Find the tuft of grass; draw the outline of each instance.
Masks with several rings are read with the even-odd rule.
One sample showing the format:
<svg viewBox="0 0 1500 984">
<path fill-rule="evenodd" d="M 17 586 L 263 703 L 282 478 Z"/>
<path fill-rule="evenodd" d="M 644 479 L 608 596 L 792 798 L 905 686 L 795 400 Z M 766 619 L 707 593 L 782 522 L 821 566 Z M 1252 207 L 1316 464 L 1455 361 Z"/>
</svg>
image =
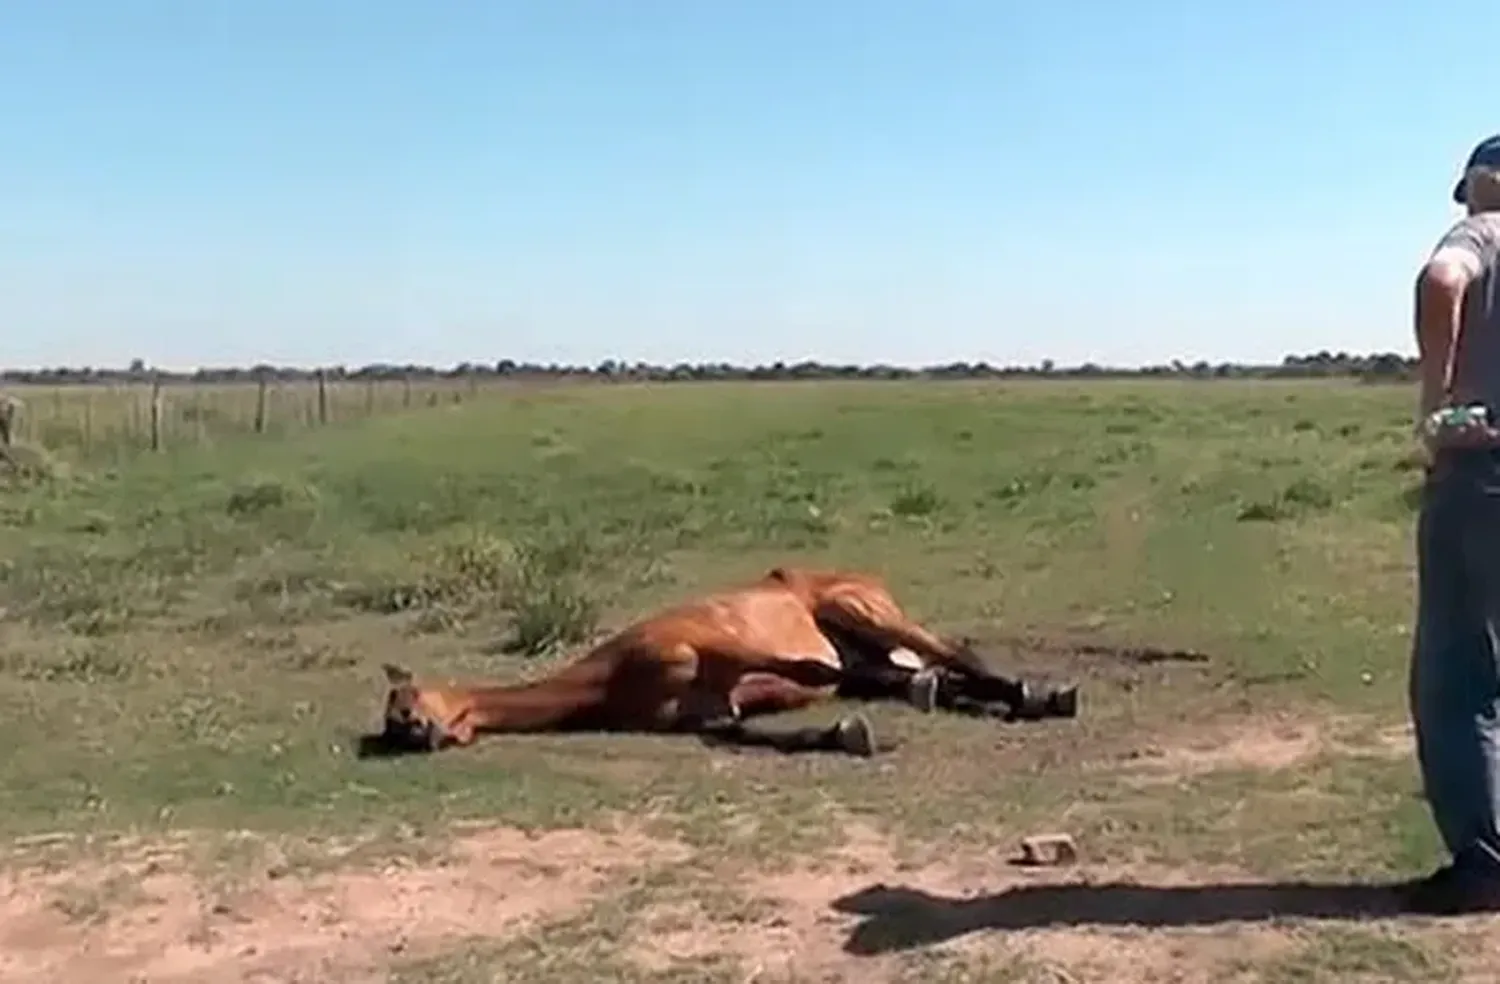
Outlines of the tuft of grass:
<svg viewBox="0 0 1500 984">
<path fill-rule="evenodd" d="M 597 630 L 601 612 L 601 602 L 588 585 L 587 577 L 593 553 L 585 533 L 575 529 L 553 536 L 522 541 L 514 549 L 512 564 L 505 573 L 501 586 L 502 596 L 511 621 L 510 632 L 502 647 L 505 652 L 529 656 L 541 655 L 556 647 L 583 643 Z"/>
<path fill-rule="evenodd" d="M 355 585 L 340 593 L 342 603 L 357 610 L 384 615 L 418 613 L 430 632 L 457 628 L 477 619 L 505 617 L 510 626 L 500 651 L 532 657 L 588 638 L 596 630 L 602 607 L 599 593 L 587 577 L 599 553 L 581 531 L 549 529 L 508 541 L 476 531 L 412 557 L 415 576 Z"/>
<path fill-rule="evenodd" d="M 261 515 L 272 510 L 286 507 L 301 496 L 306 494 L 306 490 L 298 490 L 282 480 L 272 477 L 257 477 L 240 482 L 230 491 L 225 504 L 227 515 L 250 517 Z"/>
<path fill-rule="evenodd" d="M 890 506 L 891 513 L 896 516 L 906 518 L 913 518 L 929 516 L 937 512 L 942 507 L 942 497 L 936 489 L 925 485 L 909 485 L 893 497 Z"/>
<path fill-rule="evenodd" d="M 1304 475 L 1294 478 L 1269 498 L 1255 499 L 1242 503 L 1238 512 L 1238 519 L 1242 521 L 1266 521 L 1275 522 L 1327 511 L 1333 508 L 1336 500 L 1333 491 L 1324 483 L 1316 478 Z"/>
</svg>

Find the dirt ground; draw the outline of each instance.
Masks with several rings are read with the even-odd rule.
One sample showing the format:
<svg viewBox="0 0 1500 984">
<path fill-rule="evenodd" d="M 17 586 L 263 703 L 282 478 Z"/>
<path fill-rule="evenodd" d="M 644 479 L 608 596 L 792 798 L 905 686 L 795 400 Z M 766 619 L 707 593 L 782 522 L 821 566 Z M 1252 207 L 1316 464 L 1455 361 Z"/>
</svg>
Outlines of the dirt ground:
<svg viewBox="0 0 1500 984">
<path fill-rule="evenodd" d="M 467 939 L 503 937 L 574 912 L 589 902 L 620 869 L 684 858 L 681 849 L 627 833 L 608 835 L 587 831 L 555 831 L 532 836 L 516 830 L 494 829 L 461 836 L 439 857 L 424 863 L 387 863 L 375 869 L 295 873 L 273 858 L 259 865 L 259 876 L 226 887 L 193 875 L 183 845 L 136 845 L 108 863 L 73 864 L 58 872 L 29 866 L 0 878 L 0 980 L 21 982 L 53 979 L 82 982 L 378 980 L 392 958 Z"/>
<path fill-rule="evenodd" d="M 1085 843 L 1079 863 L 1058 867 L 1020 867 L 1013 856 L 956 854 L 914 863 L 885 834 L 857 822 L 845 822 L 843 843 L 832 851 L 759 869 L 714 858 L 620 820 L 610 829 L 570 829 L 536 833 L 501 827 L 465 830 L 444 845 L 361 864 L 352 845 L 296 848 L 250 837 L 252 862 L 226 877 L 191 841 L 120 844 L 80 854 L 75 845 L 33 838 L 34 851 L 0 876 L 0 982 L 164 982 L 381 981 L 399 967 L 463 948 L 545 939 L 550 927 L 566 924 L 588 931 L 590 910 L 629 884 L 643 899 L 616 943 L 617 957 L 643 980 L 712 964 L 728 980 L 885 981 L 926 978 L 935 966 L 966 969 L 962 979 L 1020 981 L 1197 982 L 1324 979 L 1297 975 L 1299 954 L 1328 944 L 1327 933 L 1352 932 L 1387 947 L 1430 939 L 1463 956 L 1456 980 L 1491 980 L 1500 949 L 1500 917 L 1435 922 L 1397 918 L 1394 896 L 1383 886 L 1273 884 L 1227 867 L 1167 869 L 1092 858 Z M 1271 720 L 1218 735 L 1202 730 L 1149 748 L 1129 765 L 1142 782 L 1159 782 L 1220 768 L 1288 769 L 1338 740 L 1310 721 Z M 1387 728 L 1357 751 L 1384 756 L 1409 754 L 1409 735 Z M 1411 980 L 1376 960 L 1362 980 Z"/>
</svg>

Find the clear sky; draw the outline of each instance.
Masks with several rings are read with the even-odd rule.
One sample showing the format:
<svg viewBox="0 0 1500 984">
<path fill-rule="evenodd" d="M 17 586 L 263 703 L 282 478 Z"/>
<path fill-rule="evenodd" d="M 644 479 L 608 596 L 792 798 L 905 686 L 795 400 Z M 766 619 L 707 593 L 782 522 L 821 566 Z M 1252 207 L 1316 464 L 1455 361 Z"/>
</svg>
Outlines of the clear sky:
<svg viewBox="0 0 1500 984">
<path fill-rule="evenodd" d="M 1479 1 L 1361 3 L 1350 0 L 989 0 L 13 0 L 0 6 L 0 365 L 120 365 L 137 356 L 170 368 L 270 361 L 288 363 L 655 360 L 1040 361 L 1274 360 L 1290 350 L 1412 351 L 1409 306 L 1413 271 L 1457 210 L 1447 197 L 1465 153 L 1500 123 L 1484 41 L 1500 34 L 1500 6 Z"/>
</svg>

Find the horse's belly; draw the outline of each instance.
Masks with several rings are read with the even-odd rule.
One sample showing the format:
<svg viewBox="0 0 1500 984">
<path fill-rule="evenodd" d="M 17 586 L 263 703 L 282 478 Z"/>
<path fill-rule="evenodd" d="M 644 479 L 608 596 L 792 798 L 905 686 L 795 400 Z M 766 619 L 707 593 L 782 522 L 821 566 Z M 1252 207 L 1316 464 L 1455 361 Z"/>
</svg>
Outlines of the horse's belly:
<svg viewBox="0 0 1500 984">
<path fill-rule="evenodd" d="M 810 622 L 810 631 L 788 630 L 784 627 L 768 630 L 753 627 L 739 634 L 739 641 L 749 649 L 783 661 L 803 661 L 816 662 L 834 669 L 843 667 L 839 651 Z"/>
</svg>

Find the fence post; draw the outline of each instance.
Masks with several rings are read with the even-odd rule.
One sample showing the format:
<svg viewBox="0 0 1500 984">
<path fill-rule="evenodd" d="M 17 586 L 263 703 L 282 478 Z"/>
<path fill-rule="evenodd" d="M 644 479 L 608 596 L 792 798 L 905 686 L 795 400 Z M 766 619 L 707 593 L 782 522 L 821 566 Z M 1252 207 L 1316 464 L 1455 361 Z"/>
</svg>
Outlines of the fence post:
<svg viewBox="0 0 1500 984">
<path fill-rule="evenodd" d="M 264 433 L 267 423 L 268 383 L 266 373 L 257 373 L 257 384 L 256 403 L 253 424 L 254 433 L 259 435 Z"/>
<path fill-rule="evenodd" d="M 159 375 L 152 378 L 150 403 L 150 448 L 154 453 L 162 450 L 163 428 L 163 399 L 162 386 Z"/>
<path fill-rule="evenodd" d="M 328 411 L 328 400 L 326 371 L 321 368 L 316 371 L 317 393 L 317 421 L 319 425 L 325 425 L 329 422 Z"/>
<path fill-rule="evenodd" d="M 83 390 L 83 441 L 85 457 L 91 457 L 93 453 L 95 444 L 94 435 L 94 387 L 86 384 Z"/>
<path fill-rule="evenodd" d="M 0 394 L 0 450 L 7 449 L 13 444 L 17 427 L 22 410 L 22 403 L 18 398 L 7 395 Z"/>
</svg>

